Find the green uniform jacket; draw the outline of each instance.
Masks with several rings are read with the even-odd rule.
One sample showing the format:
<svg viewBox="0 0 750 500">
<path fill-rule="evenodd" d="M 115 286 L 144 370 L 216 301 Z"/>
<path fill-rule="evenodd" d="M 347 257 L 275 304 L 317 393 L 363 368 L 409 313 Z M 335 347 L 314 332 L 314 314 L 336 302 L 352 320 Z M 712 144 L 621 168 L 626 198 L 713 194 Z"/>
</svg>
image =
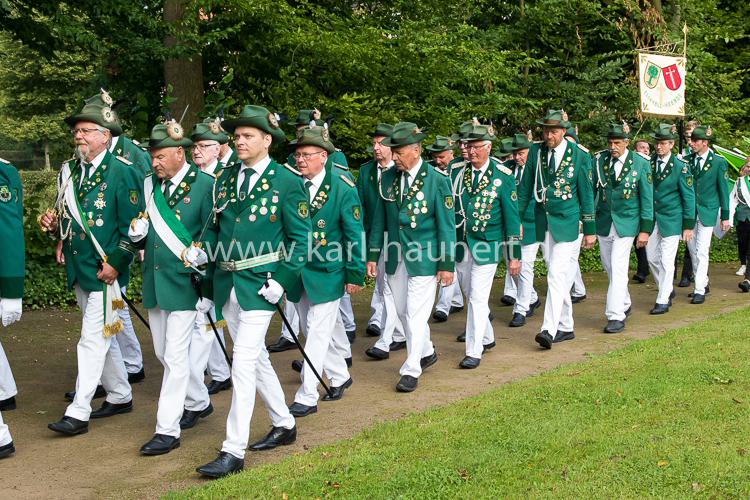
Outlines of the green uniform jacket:
<svg viewBox="0 0 750 500">
<path fill-rule="evenodd" d="M 158 307 L 166 311 L 194 310 L 199 296 L 191 282 L 191 274 L 196 272 L 187 266 L 173 254 L 150 224 L 147 237 L 140 242 L 145 249 L 145 255 L 143 265 L 143 306 L 149 309 Z M 182 182 L 173 191 L 167 203 L 191 236 L 193 242 L 203 242 L 203 249 L 216 247 L 216 229 L 212 218 L 214 177 L 200 170 L 195 164 L 191 164 Z M 203 276 L 201 293 L 204 297 L 212 298 L 212 275 Z M 153 176 L 154 190 L 163 191 L 162 181 Z"/>
<path fill-rule="evenodd" d="M 143 190 L 143 176 L 138 169 L 107 151 L 102 162 L 94 173 L 79 187 L 82 173 L 79 160 L 69 162 L 76 196 L 81 209 L 83 219 L 101 246 L 107 257 L 107 262 L 119 272 L 118 283 L 122 286 L 127 286 L 129 279 L 129 268 L 136 249 L 127 235 L 130 222 L 144 209 Z M 63 246 L 68 284 L 71 290 L 76 283 L 86 292 L 101 291 L 103 282 L 97 279 L 99 257 L 91 240 L 79 226 L 70 217 L 64 217 L 60 226 L 63 235 L 69 231 L 68 237 Z"/>
<path fill-rule="evenodd" d="M 524 213 L 519 213 L 521 220 L 521 224 L 523 228 L 523 232 L 522 245 L 528 245 L 536 243 L 537 241 L 535 225 L 535 205 L 530 203 Z M 521 183 L 525 170 L 525 165 L 517 165 L 515 161 L 511 160 L 505 161 L 505 166 L 513 171 L 517 192 L 520 188 Z"/>
<path fill-rule="evenodd" d="M 525 214 L 531 204 L 534 208 L 536 242 L 544 241 L 545 234 L 548 229 L 556 242 L 574 242 L 579 236 L 579 223 L 582 222 L 584 235 L 594 235 L 596 230 L 591 165 L 591 158 L 587 150 L 579 145 L 566 140 L 567 144 L 563 159 L 558 161 L 557 169 L 553 172 L 547 165 L 548 149 L 545 143 L 533 144 L 528 156 L 519 190 L 519 213 Z"/>
<path fill-rule="evenodd" d="M 695 196 L 692 176 L 687 165 L 679 158 L 675 154 L 671 154 L 669 160 L 660 174 L 657 167 L 658 155 L 652 155 L 651 162 L 654 185 L 654 211 L 655 223 L 661 235 L 665 237 L 679 235 L 685 230 L 694 228 L 695 224 L 696 211 Z"/>
<path fill-rule="evenodd" d="M 597 236 L 608 236 L 613 223 L 619 237 L 635 237 L 640 232 L 651 233 L 654 225 L 654 212 L 653 181 L 650 163 L 643 155 L 629 150 L 619 177 L 615 178 L 615 171 L 611 167 L 611 154 L 608 150 L 599 154 L 595 160 L 594 183 L 597 195 L 596 216 Z"/>
<path fill-rule="evenodd" d="M 0 158 L 0 240 L 3 244 L 3 254 L 0 260 L 0 298 L 22 298 L 24 289 L 25 265 L 25 243 L 23 227 L 23 194 L 22 183 L 18 172 L 14 166 Z"/>
<path fill-rule="evenodd" d="M 136 167 L 140 169 L 142 175 L 144 176 L 152 171 L 151 157 L 147 152 L 142 149 L 126 136 L 118 136 L 112 151 L 114 155 L 125 159 L 132 163 Z"/>
<path fill-rule="evenodd" d="M 312 229 L 310 259 L 302 270 L 301 278 L 296 285 L 287 291 L 287 298 L 293 302 L 299 302 L 303 287 L 313 304 L 319 304 L 339 299 L 343 296 L 346 284 L 364 285 L 365 261 L 364 231 L 362 223 L 362 212 L 358 195 L 354 183 L 345 175 L 327 169 L 324 180 L 310 205 L 310 214 Z"/>
<path fill-rule="evenodd" d="M 237 179 L 242 163 L 238 162 L 219 171 L 214 189 L 217 209 L 218 240 L 215 248 L 207 249 L 211 266 L 215 266 L 217 261 L 241 260 L 284 250 L 285 256 L 282 260 L 239 271 L 224 271 L 217 267 L 214 273 L 214 298 L 217 308 L 221 309 L 227 300 L 233 287 L 242 310 L 275 310 L 275 306 L 267 301 L 258 292 L 269 276 L 287 290 L 294 286 L 305 263 L 310 238 L 309 197 L 300 175 L 290 168 L 271 161 L 260 179 L 256 181 L 250 194 L 242 201 L 237 195 Z"/>
<path fill-rule="evenodd" d="M 363 226 L 366 237 L 366 248 L 369 248 L 369 242 L 372 225 L 372 220 L 373 212 L 377 206 L 379 197 L 378 188 L 378 168 L 376 160 L 371 160 L 360 167 L 356 182 L 356 186 L 359 198 L 362 205 L 362 216 Z M 394 166 L 389 168 L 396 168 Z"/>
<path fill-rule="evenodd" d="M 478 265 L 497 263 L 502 259 L 504 245 L 508 245 L 511 250 L 510 256 L 515 259 L 521 259 L 520 229 L 515 178 L 511 170 L 492 157 L 484 174 L 480 179 L 476 191 L 471 190 L 473 179 L 473 169 L 470 163 L 465 166 L 462 173 L 455 175 L 459 182 L 453 186 L 458 189 L 454 192 L 457 204 L 456 218 L 464 236 L 463 241 L 459 240 L 459 244 L 456 251 L 456 261 L 464 261 L 464 243 Z"/>
<path fill-rule="evenodd" d="M 415 180 L 402 201 L 401 194 L 401 172 L 394 167 L 381 175 L 380 196 L 373 218 L 368 261 L 377 262 L 387 237 L 387 243 L 385 261 L 387 274 L 394 274 L 400 261 L 404 260 L 409 276 L 435 276 L 439 270 L 453 272 L 455 268 L 455 246 L 456 240 L 454 202 L 449 176 L 423 160 Z"/>
<path fill-rule="evenodd" d="M 750 200 L 745 200 L 741 187 L 739 183 L 744 182 L 746 186 L 750 189 L 750 177 L 744 176 L 737 179 L 738 186 L 736 186 L 738 203 L 735 212 L 735 221 L 738 222 L 750 221 Z"/>
<path fill-rule="evenodd" d="M 695 155 L 691 154 L 685 158 L 693 176 L 697 210 L 697 217 L 704 226 L 712 227 L 716 225 L 718 215 L 723 220 L 729 220 L 729 189 L 727 185 L 728 173 L 728 165 L 726 159 L 709 150 L 705 164 L 698 170 L 695 165 Z"/>
</svg>

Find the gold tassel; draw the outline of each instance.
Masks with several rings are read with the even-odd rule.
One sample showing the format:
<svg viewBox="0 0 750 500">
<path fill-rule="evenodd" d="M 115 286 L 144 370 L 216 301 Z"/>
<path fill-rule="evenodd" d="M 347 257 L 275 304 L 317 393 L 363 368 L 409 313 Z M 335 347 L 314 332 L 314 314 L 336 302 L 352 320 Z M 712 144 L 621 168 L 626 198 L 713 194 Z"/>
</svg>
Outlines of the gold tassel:
<svg viewBox="0 0 750 500">
<path fill-rule="evenodd" d="M 123 310 L 125 307 L 124 301 L 121 299 L 113 299 L 112 302 L 112 306 L 113 310 Z"/>
<path fill-rule="evenodd" d="M 121 319 L 117 319 L 114 323 L 108 325 L 104 325 L 104 337 L 107 338 L 111 337 L 124 330 L 124 325 Z"/>
<path fill-rule="evenodd" d="M 217 329 L 217 330 L 221 328 L 227 328 L 227 324 L 226 320 L 221 320 L 214 323 Z M 205 325 L 205 327 L 207 332 L 212 332 L 212 328 L 210 324 L 211 323 L 209 323 Z"/>
</svg>

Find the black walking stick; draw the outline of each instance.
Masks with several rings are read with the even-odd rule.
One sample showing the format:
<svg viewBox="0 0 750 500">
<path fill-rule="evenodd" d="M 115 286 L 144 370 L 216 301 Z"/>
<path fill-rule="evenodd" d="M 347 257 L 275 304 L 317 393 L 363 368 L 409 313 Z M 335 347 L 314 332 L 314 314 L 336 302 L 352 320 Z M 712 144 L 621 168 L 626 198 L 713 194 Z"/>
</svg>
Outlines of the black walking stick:
<svg viewBox="0 0 750 500">
<path fill-rule="evenodd" d="M 127 298 L 123 292 L 122 298 L 127 305 L 129 309 L 133 311 L 136 316 L 137 316 L 150 332 L 150 325 L 146 319 L 142 315 L 135 306 L 131 300 Z M 97 267 L 100 272 L 103 268 L 103 263 L 101 259 L 97 259 Z"/>
<path fill-rule="evenodd" d="M 232 367 L 232 362 L 218 332 L 217 328 L 211 316 L 210 312 L 207 312 L 206 315 L 213 331 L 216 339 L 221 349 L 230 368 Z M 191 282 L 201 300 L 203 298 L 201 288 L 201 284 L 202 278 L 196 273 L 191 273 Z"/>
<path fill-rule="evenodd" d="M 283 311 L 279 302 L 278 301 L 275 305 L 283 321 L 301 353 L 307 364 L 310 368 L 327 393 L 329 397 L 333 397 L 332 391 L 324 381 L 311 362 L 306 353 Z M 268 281 L 264 284 L 268 287 Z"/>
</svg>

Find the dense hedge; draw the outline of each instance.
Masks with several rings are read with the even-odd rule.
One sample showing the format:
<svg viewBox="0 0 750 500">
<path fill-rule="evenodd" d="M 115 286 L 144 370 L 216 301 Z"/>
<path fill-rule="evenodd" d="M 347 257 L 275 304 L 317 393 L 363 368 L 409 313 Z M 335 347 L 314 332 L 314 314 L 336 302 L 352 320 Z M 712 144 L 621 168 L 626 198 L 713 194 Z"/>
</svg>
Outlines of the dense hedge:
<svg viewBox="0 0 750 500">
<path fill-rule="evenodd" d="M 76 304 L 74 294 L 67 289 L 64 269 L 56 264 L 54 257 L 55 242 L 42 232 L 36 222 L 37 216 L 48 208 L 54 205 L 56 189 L 56 171 L 26 171 L 21 173 L 24 185 L 25 202 L 24 207 L 24 220 L 27 258 L 26 287 L 24 302 L 27 307 L 34 309 L 49 307 L 65 307 Z M 721 240 L 714 240 L 711 253 L 711 262 L 730 262 L 738 260 L 736 244 L 736 234 L 733 232 Z M 593 249 L 582 251 L 580 261 L 583 272 L 603 271 L 598 246 Z M 132 268 L 130 284 L 128 288 L 128 296 L 136 300 L 140 300 L 141 283 L 141 267 L 135 264 Z M 541 260 L 537 263 L 536 270 L 539 275 L 546 275 L 546 267 Z M 631 252 L 631 267 L 635 268 L 635 254 Z M 678 254 L 682 255 L 683 243 Z"/>
</svg>

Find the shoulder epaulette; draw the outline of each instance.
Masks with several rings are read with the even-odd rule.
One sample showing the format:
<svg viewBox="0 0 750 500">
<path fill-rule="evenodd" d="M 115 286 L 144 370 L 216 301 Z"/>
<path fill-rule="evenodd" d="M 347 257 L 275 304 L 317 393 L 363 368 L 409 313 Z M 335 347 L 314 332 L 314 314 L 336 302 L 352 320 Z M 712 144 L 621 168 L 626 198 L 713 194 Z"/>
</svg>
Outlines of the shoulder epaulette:
<svg viewBox="0 0 750 500">
<path fill-rule="evenodd" d="M 576 143 L 577 147 L 584 152 L 588 154 L 589 153 L 589 149 L 579 143 Z"/>
<path fill-rule="evenodd" d="M 676 154 L 675 157 L 681 161 L 685 162 L 685 157 L 680 153 Z"/>
<path fill-rule="evenodd" d="M 338 168 L 342 170 L 348 171 L 349 169 L 348 167 L 337 163 L 334 163 L 333 165 Z"/>
<path fill-rule="evenodd" d="M 351 187 L 356 187 L 353 181 L 350 180 L 346 175 L 342 174 L 340 174 L 340 178 L 347 184 Z"/>
<path fill-rule="evenodd" d="M 285 167 L 296 175 L 301 176 L 303 176 L 302 175 L 299 171 L 292 167 L 287 163 L 284 163 L 283 166 Z"/>
<path fill-rule="evenodd" d="M 498 169 L 503 173 L 507 175 L 513 175 L 513 171 L 508 168 L 507 166 L 500 164 L 499 166 L 498 164 Z"/>
<path fill-rule="evenodd" d="M 145 175 L 146 178 L 151 177 L 152 177 L 154 173 L 152 172 L 147 172 Z"/>
<path fill-rule="evenodd" d="M 544 142 L 543 140 L 536 140 L 538 141 L 533 141 L 533 144 L 540 144 Z"/>
<path fill-rule="evenodd" d="M 0 163 L 9 164 L 11 163 L 9 161 L 2 158 L 0 158 Z"/>
<path fill-rule="evenodd" d="M 121 156 L 116 156 L 117 159 L 127 165 L 133 165 L 133 163 L 129 160 Z"/>
<path fill-rule="evenodd" d="M 605 150 L 601 150 L 594 153 L 594 157 L 598 159 L 602 154 L 608 151 L 606 148 Z"/>
<path fill-rule="evenodd" d="M 444 176 L 448 177 L 449 175 L 449 173 L 437 167 L 434 167 L 434 170 Z"/>
<path fill-rule="evenodd" d="M 640 156 L 648 161 L 651 161 L 651 157 L 650 156 L 645 154 L 645 153 L 639 151 L 639 152 L 636 153 L 640 155 Z"/>
<path fill-rule="evenodd" d="M 452 168 L 450 169 L 463 168 L 466 164 L 467 163 L 465 160 L 450 164 L 448 165 Z"/>
</svg>

